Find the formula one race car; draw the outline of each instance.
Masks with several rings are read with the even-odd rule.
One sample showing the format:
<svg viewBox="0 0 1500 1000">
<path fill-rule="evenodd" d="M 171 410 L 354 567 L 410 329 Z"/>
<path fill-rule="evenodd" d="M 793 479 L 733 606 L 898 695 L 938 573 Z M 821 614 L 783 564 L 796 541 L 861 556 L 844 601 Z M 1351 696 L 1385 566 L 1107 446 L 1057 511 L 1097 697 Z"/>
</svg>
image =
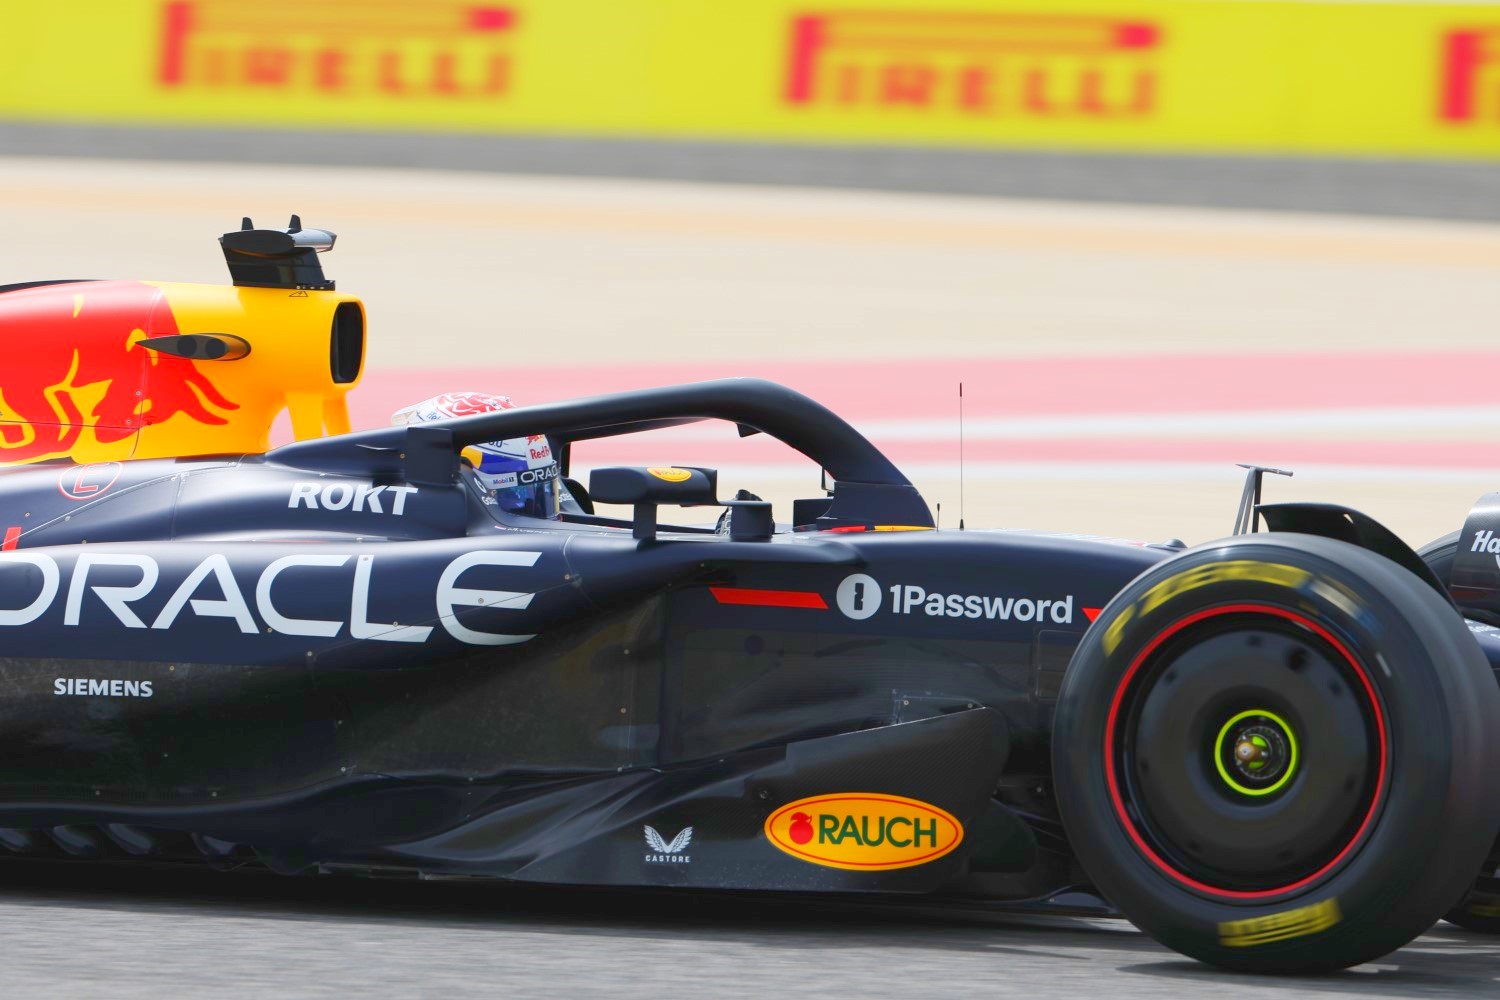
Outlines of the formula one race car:
<svg viewBox="0 0 1500 1000">
<path fill-rule="evenodd" d="M 542 405 L 347 434 L 341 395 L 359 378 L 364 309 L 324 280 L 315 255 L 331 234 L 251 229 L 224 237 L 235 288 L 81 281 L 0 288 L 3 456 L 22 463 L 0 473 L 0 840 L 15 855 L 258 864 L 273 870 L 506 879 L 534 883 L 832 894 L 1093 913 L 1104 898 L 1162 943 L 1207 962 L 1241 970 L 1326 970 L 1374 959 L 1408 942 L 1457 905 L 1495 865 L 1500 704 L 1500 505 L 1487 502 L 1430 565 L 1369 517 L 1332 505 L 1242 503 L 1240 535 L 1193 548 L 1037 532 L 936 530 L 926 502 L 896 467 L 850 425 L 803 395 L 767 382 L 731 379 Z M 721 500 L 714 470 L 676 466 L 599 468 L 560 519 L 519 516 L 488 503 L 463 450 L 499 439 L 544 434 L 565 462 L 574 443 L 699 420 L 716 420 L 781 439 L 831 476 L 831 487 L 793 505 L 785 525 L 758 499 Z M 720 526 L 659 524 L 659 507 L 726 506 Z M 265 452 L 269 420 L 289 405 L 299 441 Z M 628 519 L 593 513 L 593 503 L 629 505 Z"/>
</svg>

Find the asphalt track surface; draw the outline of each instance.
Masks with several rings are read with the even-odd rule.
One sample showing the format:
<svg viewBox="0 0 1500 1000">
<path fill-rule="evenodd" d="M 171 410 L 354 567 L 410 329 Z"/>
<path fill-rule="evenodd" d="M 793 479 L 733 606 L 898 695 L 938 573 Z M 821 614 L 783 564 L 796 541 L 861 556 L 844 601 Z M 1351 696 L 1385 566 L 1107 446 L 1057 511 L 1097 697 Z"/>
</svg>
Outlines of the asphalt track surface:
<svg viewBox="0 0 1500 1000">
<path fill-rule="evenodd" d="M 105 157 L 210 162 L 421 168 L 531 175 L 642 179 L 1149 204 L 1500 221 L 1500 166 L 1490 163 L 1307 157 L 1111 154 L 959 148 L 919 149 L 874 145 L 805 145 L 551 136 L 418 135 L 348 131 L 142 127 L 0 122 L 0 155 Z"/>
<path fill-rule="evenodd" d="M 7 864 L 0 868 L 0 985 L 10 997 L 349 997 L 353 996 L 707 998 L 840 997 L 926 1000 L 939 998 L 1100 996 L 1165 1000 L 1223 994 L 1242 1000 L 1297 1000 L 1356 996 L 1481 998 L 1500 992 L 1500 941 L 1441 925 L 1386 960 L 1323 977 L 1229 977 L 1171 953 L 1119 921 L 920 914 L 737 898 L 512 888 L 476 884 L 382 882 L 193 871 L 183 872 Z"/>
</svg>

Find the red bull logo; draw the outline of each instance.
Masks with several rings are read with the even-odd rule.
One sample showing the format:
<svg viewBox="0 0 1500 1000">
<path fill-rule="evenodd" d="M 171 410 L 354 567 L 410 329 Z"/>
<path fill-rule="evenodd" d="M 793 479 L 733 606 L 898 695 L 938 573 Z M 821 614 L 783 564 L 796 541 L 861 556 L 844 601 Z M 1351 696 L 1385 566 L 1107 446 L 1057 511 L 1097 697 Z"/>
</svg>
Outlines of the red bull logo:
<svg viewBox="0 0 1500 1000">
<path fill-rule="evenodd" d="M 81 459 L 130 457 L 134 437 L 143 428 L 181 416 L 203 425 L 225 425 L 227 412 L 237 409 L 190 360 L 152 352 L 138 345 L 147 339 L 180 333 L 171 310 L 159 288 L 137 281 L 66 283 L 6 293 L 0 300 L 0 329 L 5 333 L 0 400 L 0 462 L 11 463 L 66 457 Z"/>
<path fill-rule="evenodd" d="M 366 0 L 265 0 L 249 4 L 234 0 L 177 0 L 163 4 L 158 83 L 170 89 L 199 88 L 252 90 L 267 93 L 385 96 L 395 98 L 490 99 L 509 90 L 512 58 L 509 45 L 519 20 L 509 6 L 451 0 L 425 0 L 421 3 L 371 3 Z"/>
<path fill-rule="evenodd" d="M 786 104 L 949 111 L 972 115 L 1044 118 L 1131 118 L 1151 115 L 1156 108 L 1158 81 L 1154 57 L 1163 43 L 1159 25 L 1143 19 L 1071 15 L 950 12 L 842 11 L 801 15 L 792 19 L 784 97 Z"/>
</svg>

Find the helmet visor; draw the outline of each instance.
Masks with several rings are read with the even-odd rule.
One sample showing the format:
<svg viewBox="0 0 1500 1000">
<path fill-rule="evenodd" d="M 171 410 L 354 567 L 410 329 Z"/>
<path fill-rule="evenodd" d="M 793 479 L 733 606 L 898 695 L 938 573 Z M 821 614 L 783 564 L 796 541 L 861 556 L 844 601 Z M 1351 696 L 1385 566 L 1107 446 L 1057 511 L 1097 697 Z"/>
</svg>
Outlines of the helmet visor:
<svg viewBox="0 0 1500 1000">
<path fill-rule="evenodd" d="M 511 514 L 530 517 L 555 518 L 560 514 L 561 478 L 559 465 L 551 459 L 550 449 L 544 444 L 536 448 L 534 458 L 529 450 L 521 450 L 510 442 L 504 444 L 465 448 L 462 456 L 474 469 L 478 483 L 489 495 L 497 507 Z M 499 451 L 501 446 L 511 446 L 508 452 Z"/>
<path fill-rule="evenodd" d="M 556 465 L 550 467 L 551 477 L 543 481 L 496 488 L 493 494 L 498 507 L 506 512 L 522 516 L 553 519 L 560 515 L 560 496 L 558 470 Z M 538 474 L 549 470 L 526 470 Z M 517 474 L 518 478 L 525 477 L 527 472 Z"/>
</svg>

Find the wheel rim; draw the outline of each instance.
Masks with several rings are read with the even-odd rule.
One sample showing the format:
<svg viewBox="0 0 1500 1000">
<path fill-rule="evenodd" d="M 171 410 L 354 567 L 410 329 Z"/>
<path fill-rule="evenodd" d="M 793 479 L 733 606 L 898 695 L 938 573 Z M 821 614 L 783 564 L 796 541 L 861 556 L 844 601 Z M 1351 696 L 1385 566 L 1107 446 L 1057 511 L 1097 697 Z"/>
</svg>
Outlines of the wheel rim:
<svg viewBox="0 0 1500 1000">
<path fill-rule="evenodd" d="M 1105 740 L 1106 781 L 1116 815 L 1139 851 L 1165 876 L 1201 894 L 1232 899 L 1259 899 L 1294 892 L 1321 880 L 1350 858 L 1378 814 L 1387 782 L 1387 732 L 1383 710 L 1367 670 L 1335 635 L 1299 613 L 1272 605 L 1234 604 L 1197 612 L 1167 625 L 1137 653 L 1118 684 L 1107 716 Z"/>
</svg>

